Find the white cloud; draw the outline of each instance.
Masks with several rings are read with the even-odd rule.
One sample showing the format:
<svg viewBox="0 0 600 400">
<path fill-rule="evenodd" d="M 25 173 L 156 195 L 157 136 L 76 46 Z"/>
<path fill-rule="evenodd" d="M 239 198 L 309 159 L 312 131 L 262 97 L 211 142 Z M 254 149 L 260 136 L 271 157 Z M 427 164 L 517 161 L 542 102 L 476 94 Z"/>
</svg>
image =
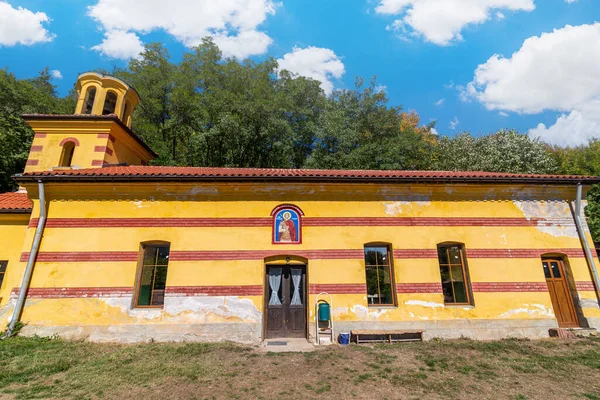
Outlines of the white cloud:
<svg viewBox="0 0 600 400">
<path fill-rule="evenodd" d="M 440 106 L 444 104 L 442 103 L 444 103 L 446 99 L 444 98 L 442 98 L 437 101 L 435 103 L 436 106 Z"/>
<path fill-rule="evenodd" d="M 43 23 L 47 23 L 51 20 L 44 12 L 33 12 L 23 7 L 13 8 L 8 2 L 0 1 L 0 46 L 13 46 L 17 44 L 26 45 L 31 45 L 36 43 L 52 41 L 55 35 L 49 32 L 44 28 Z"/>
<path fill-rule="evenodd" d="M 97 21 L 107 32 L 118 31 L 145 34 L 155 30 L 164 30 L 188 47 L 199 45 L 203 37 L 212 36 L 219 45 L 225 56 L 234 56 L 240 58 L 265 53 L 272 40 L 267 34 L 257 29 L 266 20 L 267 16 L 275 14 L 277 4 L 270 0 L 218 0 L 172 0 L 167 2 L 156 0 L 97 0 L 97 3 L 88 9 L 88 14 Z"/>
<path fill-rule="evenodd" d="M 590 137 L 592 128 L 598 121 L 592 111 L 598 109 L 597 101 L 600 97 L 600 22 L 591 25 L 569 26 L 525 40 L 521 48 L 509 58 L 496 54 L 476 69 L 474 78 L 461 93 L 462 99 L 474 99 L 484 104 L 487 109 L 510 111 L 527 114 L 535 114 L 547 111 L 556 111 L 566 113 L 558 118 L 555 125 L 549 128 L 541 125 L 531 131 L 532 135 L 543 138 L 551 143 L 562 145 L 567 144 L 582 143 Z M 600 131 L 596 130 L 594 137 L 600 137 Z M 565 131 L 560 139 L 559 128 Z"/>
<path fill-rule="evenodd" d="M 563 114 L 558 117 L 554 125 L 548 127 L 544 124 L 540 123 L 537 127 L 529 130 L 529 135 L 533 137 L 539 138 L 549 143 L 561 146 L 575 146 L 585 144 L 591 139 L 600 137 L 600 100 L 595 100 L 576 107 L 574 110 L 567 114 Z"/>
<path fill-rule="evenodd" d="M 138 36 L 134 33 L 120 30 L 114 30 L 106 32 L 105 37 L 101 44 L 92 47 L 92 49 L 97 51 L 106 56 L 114 58 L 127 59 L 138 57 L 144 48 L 142 43 Z"/>
<path fill-rule="evenodd" d="M 439 136 L 439 132 L 434 128 L 431 128 L 430 133 L 434 135 Z"/>
<path fill-rule="evenodd" d="M 338 56 L 330 49 L 310 46 L 306 48 L 294 47 L 293 51 L 284 55 L 282 59 L 277 60 L 280 70 L 286 70 L 307 77 L 309 77 L 321 82 L 321 88 L 329 95 L 333 90 L 333 84 L 332 79 L 339 79 L 344 75 L 345 71 L 344 65 Z"/>
<path fill-rule="evenodd" d="M 50 71 L 51 76 L 56 79 L 62 79 L 63 77 L 60 71 L 58 70 L 54 70 Z"/>
<path fill-rule="evenodd" d="M 509 114 L 503 111 L 500 111 L 499 114 L 499 116 L 504 117 L 509 117 Z"/>
<path fill-rule="evenodd" d="M 512 11 L 531 11 L 535 9 L 534 0 L 382 0 L 376 8 L 377 14 L 400 15 L 399 19 L 395 20 L 388 28 L 397 32 L 400 37 L 415 36 L 423 36 L 426 40 L 439 45 L 447 45 L 462 38 L 461 32 L 468 25 L 483 23 L 489 19 L 493 11 L 507 10 Z"/>
<path fill-rule="evenodd" d="M 454 117 L 454 118 L 451 122 L 450 120 L 449 126 L 451 130 L 456 130 L 460 124 L 458 117 Z"/>
<path fill-rule="evenodd" d="M 375 90 L 376 94 L 377 93 L 387 92 L 387 88 L 388 89 L 386 85 L 376 85 L 374 90 Z"/>
</svg>

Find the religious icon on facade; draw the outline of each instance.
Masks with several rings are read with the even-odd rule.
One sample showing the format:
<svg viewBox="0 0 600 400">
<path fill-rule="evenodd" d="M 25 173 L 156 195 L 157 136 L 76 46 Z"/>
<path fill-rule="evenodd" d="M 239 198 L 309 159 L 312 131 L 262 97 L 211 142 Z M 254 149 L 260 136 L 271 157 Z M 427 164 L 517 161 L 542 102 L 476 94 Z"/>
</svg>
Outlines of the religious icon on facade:
<svg viewBox="0 0 600 400">
<path fill-rule="evenodd" d="M 288 243 L 293 244 L 301 243 L 301 221 L 299 212 L 293 208 L 289 208 L 288 207 L 277 209 L 274 215 L 273 228 L 273 243 L 284 244 Z"/>
</svg>

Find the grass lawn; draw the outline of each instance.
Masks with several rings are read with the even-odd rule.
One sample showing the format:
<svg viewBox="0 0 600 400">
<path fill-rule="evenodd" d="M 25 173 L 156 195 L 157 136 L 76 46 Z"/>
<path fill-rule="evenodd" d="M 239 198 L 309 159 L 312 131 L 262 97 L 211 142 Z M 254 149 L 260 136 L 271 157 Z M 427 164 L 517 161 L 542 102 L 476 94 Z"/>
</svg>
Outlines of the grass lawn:
<svg viewBox="0 0 600 400">
<path fill-rule="evenodd" d="M 331 347 L 309 353 L 258 353 L 253 348 L 225 343 L 218 344 L 188 343 L 122 345 L 64 341 L 56 339 L 18 337 L 0 342 L 0 399 L 60 398 L 93 399 L 97 398 L 114 399 L 132 398 L 147 399 L 300 399 L 320 398 L 353 399 L 579 399 L 600 400 L 600 339 L 526 341 L 516 340 L 481 342 L 466 340 L 367 346 Z"/>
</svg>

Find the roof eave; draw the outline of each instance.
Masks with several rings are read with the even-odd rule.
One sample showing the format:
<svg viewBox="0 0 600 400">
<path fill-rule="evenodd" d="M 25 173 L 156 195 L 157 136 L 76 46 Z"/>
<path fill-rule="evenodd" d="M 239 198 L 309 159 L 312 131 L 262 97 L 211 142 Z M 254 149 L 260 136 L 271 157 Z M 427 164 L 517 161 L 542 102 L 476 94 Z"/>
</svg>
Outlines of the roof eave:
<svg viewBox="0 0 600 400">
<path fill-rule="evenodd" d="M 146 175 L 134 176 L 125 175 L 121 176 L 87 176 L 65 175 L 61 176 L 33 175 L 24 176 L 20 175 L 14 175 L 15 180 L 20 183 L 30 182 L 39 180 L 49 182 L 163 182 L 167 181 L 186 182 L 269 182 L 290 183 L 299 182 L 322 183 L 367 183 L 390 184 L 413 183 L 456 184 L 462 183 L 473 184 L 481 183 L 494 184 L 530 184 L 567 186 L 581 184 L 588 186 L 600 183 L 600 178 L 566 178 L 554 179 L 550 178 L 472 177 L 453 178 L 435 177 L 384 177 L 320 177 L 292 176 L 288 177 L 270 176 L 200 176 L 179 175 L 159 176 Z"/>
</svg>

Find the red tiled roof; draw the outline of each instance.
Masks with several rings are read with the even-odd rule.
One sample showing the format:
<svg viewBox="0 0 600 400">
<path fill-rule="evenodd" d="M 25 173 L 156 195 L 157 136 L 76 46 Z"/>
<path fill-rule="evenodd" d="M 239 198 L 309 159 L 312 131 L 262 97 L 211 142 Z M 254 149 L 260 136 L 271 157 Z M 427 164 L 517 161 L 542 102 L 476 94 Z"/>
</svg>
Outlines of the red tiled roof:
<svg viewBox="0 0 600 400">
<path fill-rule="evenodd" d="M 406 182 L 450 182 L 454 183 L 465 182 L 513 183 L 568 184 L 584 183 L 589 184 L 600 183 L 600 177 L 569 175 L 551 175 L 517 174 L 486 172 L 421 171 L 385 170 L 329 170 L 307 169 L 273 169 L 239 168 L 185 167 L 145 166 L 108 166 L 104 168 L 72 170 L 61 170 L 25 173 L 16 176 L 17 181 L 21 182 L 39 179 L 57 181 L 98 181 L 102 180 L 117 181 L 160 181 L 177 180 L 200 181 L 277 181 L 281 182 L 302 181 L 325 182 Z"/>
<path fill-rule="evenodd" d="M 10 192 L 8 193 L 0 193 L 0 213 L 30 213 L 32 209 L 32 202 L 28 199 L 27 193 L 15 192 Z"/>
</svg>

